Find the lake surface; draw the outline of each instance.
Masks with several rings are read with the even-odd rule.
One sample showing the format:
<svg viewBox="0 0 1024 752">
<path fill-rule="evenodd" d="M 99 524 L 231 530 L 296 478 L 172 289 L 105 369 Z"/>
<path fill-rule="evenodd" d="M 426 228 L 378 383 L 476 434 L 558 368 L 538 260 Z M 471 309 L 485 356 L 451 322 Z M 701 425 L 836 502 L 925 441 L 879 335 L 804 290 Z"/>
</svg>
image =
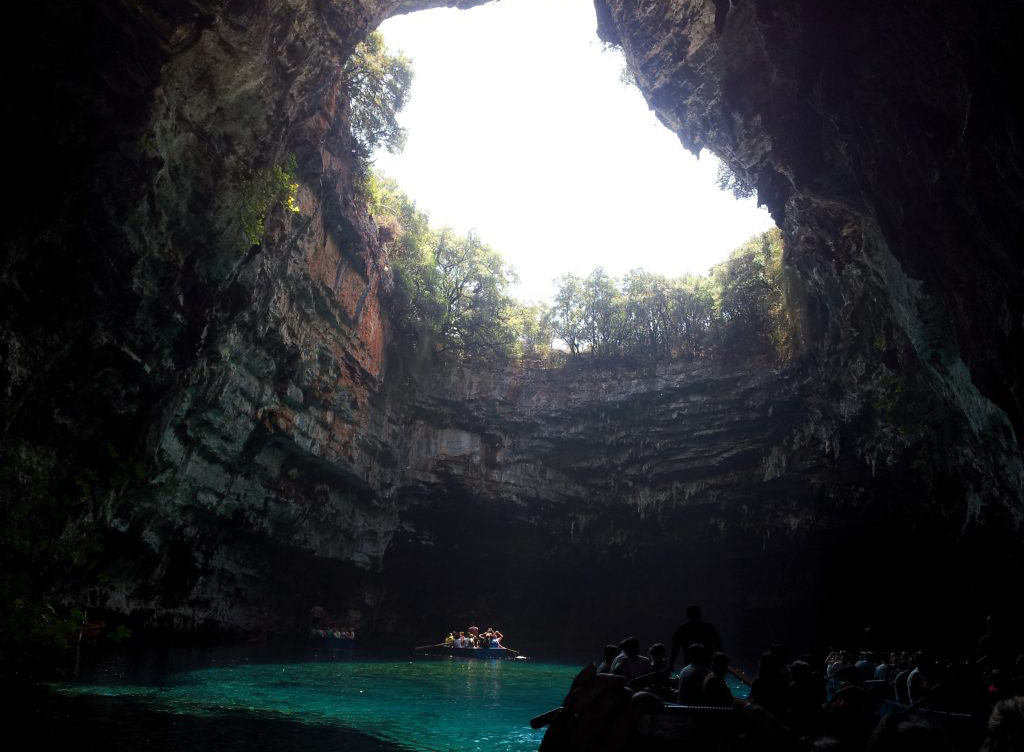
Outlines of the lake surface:
<svg viewBox="0 0 1024 752">
<path fill-rule="evenodd" d="M 52 742 L 73 741 L 95 733 L 104 737 L 108 749 L 132 748 L 210 750 L 252 749 L 351 750 L 414 750 L 428 752 L 514 752 L 537 749 L 544 731 L 530 730 L 528 719 L 560 704 L 580 666 L 532 662 L 438 658 L 409 660 L 320 660 L 301 662 L 242 663 L 191 669 L 131 682 L 111 674 L 88 683 L 51 685 L 60 701 L 72 704 L 52 712 L 65 714 L 69 739 L 48 739 Z"/>
</svg>

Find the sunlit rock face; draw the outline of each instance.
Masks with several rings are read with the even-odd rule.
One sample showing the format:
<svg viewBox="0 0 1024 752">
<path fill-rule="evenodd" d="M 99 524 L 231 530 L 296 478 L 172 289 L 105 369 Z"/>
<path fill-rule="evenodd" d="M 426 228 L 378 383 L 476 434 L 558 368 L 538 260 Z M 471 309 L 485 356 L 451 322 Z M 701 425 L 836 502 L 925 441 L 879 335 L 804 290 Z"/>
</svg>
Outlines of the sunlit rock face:
<svg viewBox="0 0 1024 752">
<path fill-rule="evenodd" d="M 866 624 L 903 621 L 908 631 L 939 614 L 945 628 L 970 623 L 970 614 L 945 614 L 950 598 L 980 607 L 1001 597 L 991 573 L 1018 574 L 1021 503 L 1019 349 L 1022 315 L 1014 240 L 1020 236 L 1016 104 L 1000 88 L 1019 51 L 1001 33 L 1020 26 L 1005 9 L 883 3 L 741 2 L 599 1 L 601 32 L 623 47 L 649 102 L 689 148 L 711 147 L 751 181 L 786 230 L 789 300 L 804 346 L 792 363 L 724 362 L 556 371 L 440 369 L 421 363 L 390 332 L 387 312 L 388 256 L 359 192 L 339 67 L 359 39 L 388 13 L 477 2 L 51 3 L 17 9 L 8 29 L 26 31 L 7 46 L 28 67 L 11 91 L 5 157 L 26 198 L 4 229 L 0 335 L 5 460 L 44 473 L 52 496 L 71 499 L 69 529 L 92 543 L 60 584 L 67 599 L 176 629 L 300 631 L 314 603 L 369 633 L 422 639 L 471 619 L 488 620 L 538 645 L 595 644 L 636 631 L 644 640 L 664 638 L 688 601 L 701 601 L 734 646 L 842 638 Z M 261 246 L 245 243 L 239 220 L 251 173 L 281 164 L 296 156 L 299 213 L 273 208 Z"/>
</svg>

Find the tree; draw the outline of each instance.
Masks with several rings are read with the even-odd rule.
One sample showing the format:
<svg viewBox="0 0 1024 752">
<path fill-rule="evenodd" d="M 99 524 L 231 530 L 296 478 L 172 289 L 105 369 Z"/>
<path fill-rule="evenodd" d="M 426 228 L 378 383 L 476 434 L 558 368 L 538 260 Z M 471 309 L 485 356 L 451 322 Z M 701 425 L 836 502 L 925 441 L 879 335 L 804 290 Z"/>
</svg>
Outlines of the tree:
<svg viewBox="0 0 1024 752">
<path fill-rule="evenodd" d="M 733 351 L 756 351 L 782 347 L 787 328 L 784 318 L 781 285 L 781 262 L 782 248 L 781 231 L 774 229 L 755 237 L 731 253 L 728 259 L 713 268 L 712 275 L 715 285 L 715 298 L 716 308 L 724 328 L 722 344 Z"/>
<path fill-rule="evenodd" d="M 782 234 L 777 228 L 753 237 L 705 276 L 689 274 L 672 279 L 637 268 L 630 271 L 620 280 L 612 279 L 600 266 L 584 279 L 568 274 L 555 281 L 558 286 L 550 316 L 554 335 L 564 340 L 572 357 L 587 352 L 596 357 L 631 355 L 654 359 L 706 357 L 731 351 L 736 352 L 785 354 L 791 334 L 782 291 Z"/>
<path fill-rule="evenodd" d="M 671 300 L 673 346 L 679 355 L 691 358 L 702 355 L 715 320 L 715 298 L 713 281 L 706 276 L 688 274 L 672 281 Z"/>
<path fill-rule="evenodd" d="M 569 349 L 570 355 L 578 356 L 585 343 L 584 325 L 585 313 L 585 304 L 582 280 L 570 272 L 555 280 L 558 287 L 550 315 L 550 319 L 555 336 L 562 340 Z"/>
<path fill-rule="evenodd" d="M 397 115 L 407 103 L 414 74 L 410 60 L 402 54 L 390 55 L 381 32 L 374 31 L 355 50 L 344 66 L 343 76 L 350 100 L 350 115 L 351 131 L 361 156 L 366 159 L 380 146 L 392 153 L 400 152 L 405 145 L 406 131 L 397 123 Z"/>
<path fill-rule="evenodd" d="M 620 296 L 614 280 L 608 276 L 603 267 L 596 267 L 586 279 L 583 284 L 584 319 L 583 328 L 590 346 L 591 355 L 610 355 L 617 353 L 619 342 L 621 313 L 620 308 Z"/>
<path fill-rule="evenodd" d="M 625 334 L 622 346 L 625 352 L 656 358 L 670 354 L 673 336 L 670 290 L 670 282 L 663 276 L 647 272 L 642 269 L 632 269 L 622 280 L 622 294 L 624 298 L 624 309 L 622 315 L 624 322 Z"/>
<path fill-rule="evenodd" d="M 532 360 L 547 360 L 551 354 L 551 345 L 555 336 L 550 307 L 543 303 L 531 303 L 515 306 L 513 313 L 513 328 L 518 334 L 518 345 L 515 354 L 524 358 Z"/>
<path fill-rule="evenodd" d="M 730 192 L 737 199 L 745 199 L 750 198 L 756 195 L 756 188 L 750 183 L 748 179 L 734 171 L 732 168 L 723 161 L 719 161 L 717 169 L 716 182 L 719 189 Z"/>
<path fill-rule="evenodd" d="M 466 236 L 459 236 L 447 227 L 434 234 L 432 243 L 435 266 L 438 272 L 437 298 L 440 308 L 439 340 L 436 352 L 450 352 L 462 358 L 472 357 L 495 358 L 509 355 L 517 339 L 515 302 L 508 293 L 508 287 L 516 280 L 514 272 L 504 261 L 501 256 L 486 245 L 472 232 Z"/>
</svg>

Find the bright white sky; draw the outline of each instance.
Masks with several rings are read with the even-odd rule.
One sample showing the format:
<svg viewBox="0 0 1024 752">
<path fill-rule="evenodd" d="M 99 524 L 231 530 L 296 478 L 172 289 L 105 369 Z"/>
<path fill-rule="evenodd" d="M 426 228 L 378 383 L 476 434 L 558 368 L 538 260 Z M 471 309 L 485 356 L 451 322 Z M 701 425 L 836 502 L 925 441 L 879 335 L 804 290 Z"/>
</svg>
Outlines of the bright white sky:
<svg viewBox="0 0 1024 752">
<path fill-rule="evenodd" d="M 593 0 L 505 0 L 469 10 L 436 9 L 389 19 L 380 27 L 390 50 L 402 50 L 413 59 L 415 75 L 410 102 L 399 117 L 409 136 L 402 155 L 376 154 L 376 167 L 395 179 L 437 227 L 447 224 L 464 233 L 471 229 L 515 266 L 521 281 L 515 293 L 525 300 L 551 300 L 554 278 L 568 271 L 583 276 L 599 264 L 616 277 L 637 266 L 674 277 L 687 272 L 703 273 L 747 238 L 772 226 L 770 216 L 752 200 L 739 202 L 715 186 L 717 159 L 707 151 L 699 161 L 683 149 L 676 136 L 657 121 L 637 88 L 620 84 L 621 54 L 604 51 L 597 37 Z"/>
</svg>

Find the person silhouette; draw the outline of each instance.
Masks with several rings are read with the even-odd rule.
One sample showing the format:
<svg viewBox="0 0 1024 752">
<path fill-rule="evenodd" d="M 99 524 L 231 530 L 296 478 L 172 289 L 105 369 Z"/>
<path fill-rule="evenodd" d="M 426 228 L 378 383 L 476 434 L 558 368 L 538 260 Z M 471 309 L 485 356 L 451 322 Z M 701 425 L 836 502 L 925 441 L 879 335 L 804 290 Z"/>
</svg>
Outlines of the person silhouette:
<svg viewBox="0 0 1024 752">
<path fill-rule="evenodd" d="M 707 655 L 711 655 L 715 652 L 722 652 L 724 649 L 717 629 L 710 623 L 703 621 L 700 608 L 695 605 L 690 605 L 686 610 L 688 621 L 678 627 L 673 635 L 671 653 L 668 666 L 670 673 L 674 668 L 677 657 L 682 651 L 683 666 L 693 663 L 689 652 L 690 645 L 699 644 L 703 646 Z"/>
</svg>

